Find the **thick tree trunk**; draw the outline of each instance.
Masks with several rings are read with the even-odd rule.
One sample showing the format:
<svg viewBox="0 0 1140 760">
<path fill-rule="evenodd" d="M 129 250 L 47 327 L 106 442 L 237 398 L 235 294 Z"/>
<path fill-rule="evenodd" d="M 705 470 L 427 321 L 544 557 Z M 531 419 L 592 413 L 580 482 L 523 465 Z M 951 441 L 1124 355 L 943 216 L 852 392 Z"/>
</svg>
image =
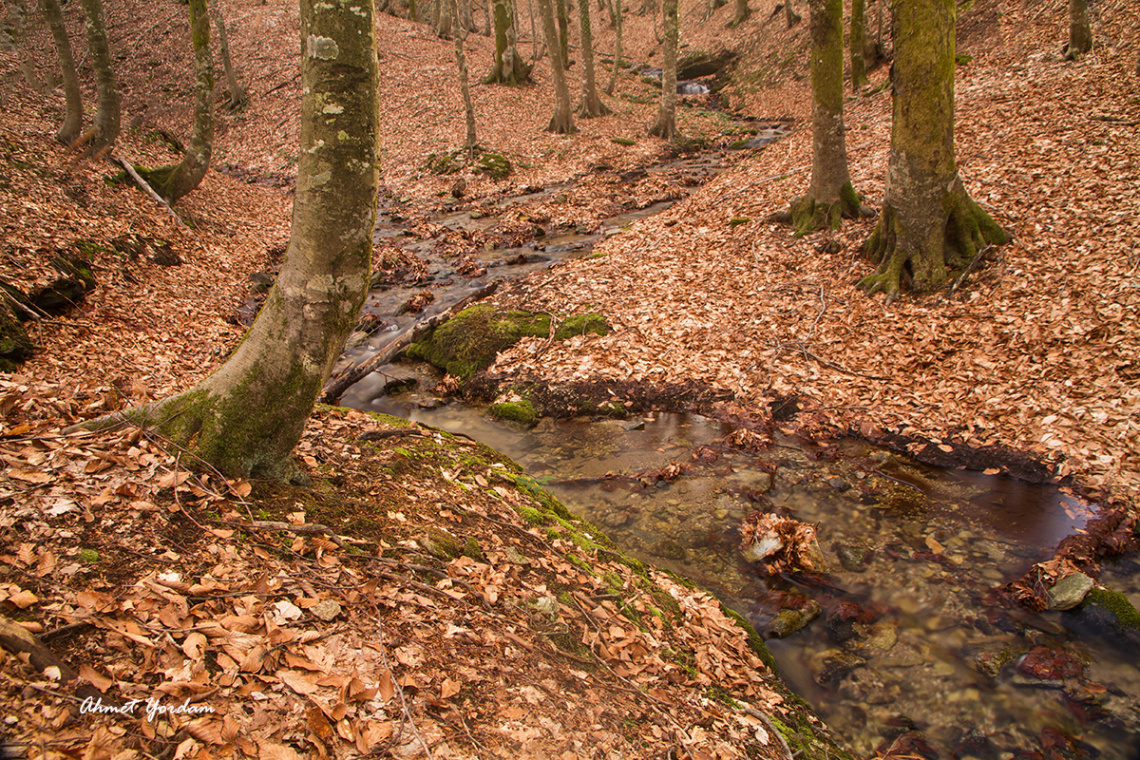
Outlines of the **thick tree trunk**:
<svg viewBox="0 0 1140 760">
<path fill-rule="evenodd" d="M 675 140 L 679 135 L 675 122 L 676 86 L 676 62 L 680 31 L 678 8 L 678 0 L 664 0 L 662 5 L 664 32 L 664 62 L 662 80 L 662 98 L 656 121 L 650 128 L 649 133 L 669 141 Z"/>
<path fill-rule="evenodd" d="M 864 60 L 866 30 L 865 11 L 865 0 L 851 0 L 850 30 L 849 39 L 849 52 L 852 90 L 857 91 L 869 83 L 865 58 Z"/>
<path fill-rule="evenodd" d="M 791 28 L 801 21 L 801 17 L 793 8 L 791 0 L 785 0 L 784 4 L 785 16 L 788 28 Z"/>
<path fill-rule="evenodd" d="M 511 0 L 494 0 L 494 21 L 495 41 L 494 64 L 492 70 L 484 80 L 485 83 L 496 83 L 512 85 L 521 84 L 529 80 L 531 68 L 520 56 L 517 49 L 517 37 Z"/>
<path fill-rule="evenodd" d="M 913 290 L 926 293 L 947 283 L 952 269 L 968 266 L 981 246 L 1008 242 L 1010 236 L 969 197 L 958 175 L 954 149 L 955 0 L 898 0 L 894 9 L 896 27 L 892 138 L 884 207 L 878 223 L 864 250 L 879 267 L 859 284 L 870 293 L 885 292 L 892 299 L 908 278 Z"/>
<path fill-rule="evenodd" d="M 233 65 L 228 43 L 228 35 L 223 13 L 217 3 L 213 3 L 213 16 L 217 34 L 220 55 L 222 60 L 224 73 L 227 82 L 229 109 L 233 111 L 239 111 L 245 109 L 249 103 L 248 93 L 240 83 Z"/>
<path fill-rule="evenodd" d="M 811 185 L 807 194 L 792 201 L 790 219 L 797 237 L 821 229 L 839 229 L 843 217 L 857 218 L 861 210 L 860 200 L 851 183 L 846 154 L 843 109 L 844 99 L 843 76 L 843 0 L 810 0 L 811 64 L 813 99 L 813 156 Z"/>
<path fill-rule="evenodd" d="M 598 117 L 612 113 L 611 109 L 602 102 L 599 96 L 596 83 L 592 37 L 591 20 L 589 8 L 589 0 L 578 0 L 580 28 L 584 72 L 583 83 L 583 96 L 577 112 L 580 117 L 587 118 Z"/>
<path fill-rule="evenodd" d="M 615 43 L 615 52 L 612 65 L 610 78 L 604 90 L 607 95 L 613 95 L 621 65 L 623 49 L 622 13 L 623 15 L 622 0 L 614 0 L 614 9 L 615 31 L 616 38 Z"/>
<path fill-rule="evenodd" d="M 110 48 L 106 33 L 101 0 L 80 0 L 85 18 L 89 49 L 96 80 L 96 114 L 94 127 L 91 131 L 87 149 L 89 155 L 97 155 L 106 151 L 114 144 L 120 129 L 120 101 L 112 65 Z"/>
<path fill-rule="evenodd" d="M 435 32 L 438 37 L 446 39 L 451 37 L 453 33 L 453 28 L 456 24 L 452 4 L 449 0 L 439 0 L 435 12 Z"/>
<path fill-rule="evenodd" d="M 1064 56 L 1066 60 L 1074 60 L 1079 56 L 1091 51 L 1093 43 L 1087 0 L 1070 0 L 1069 6 L 1070 12 L 1070 32 L 1069 41 L 1064 50 Z"/>
<path fill-rule="evenodd" d="M 214 77 L 210 41 L 210 25 L 206 0 L 189 0 L 190 24 L 194 54 L 195 78 L 195 117 L 190 143 L 180 163 L 174 166 L 156 169 L 146 173 L 147 182 L 164 198 L 172 204 L 196 189 L 206 174 L 211 160 L 214 129 L 213 110 Z"/>
<path fill-rule="evenodd" d="M 297 475 L 291 456 L 317 397 L 341 351 L 367 293 L 378 182 L 376 159 L 378 112 L 376 52 L 371 2 L 351 2 L 348 7 L 312 0 L 301 0 L 302 80 L 301 139 L 291 237 L 281 273 L 257 319 L 231 358 L 214 374 L 195 387 L 177 396 L 90 423 L 87 427 L 104 427 L 121 420 L 147 426 L 166 436 L 231 477 L 255 476 L 281 479 Z"/>
<path fill-rule="evenodd" d="M 569 17 L 567 4 L 568 0 L 555 0 L 555 7 L 558 30 L 558 49 L 561 56 L 562 64 L 564 70 L 568 70 L 572 64 L 569 51 Z"/>
<path fill-rule="evenodd" d="M 555 22 L 552 0 L 539 0 L 539 7 L 548 48 L 551 52 L 550 58 L 554 81 L 556 105 L 554 114 L 546 130 L 562 134 L 569 134 L 575 131 L 571 110 L 568 86 L 559 49 L 558 33 Z"/>
<path fill-rule="evenodd" d="M 456 60 L 462 97 L 464 102 L 466 121 L 466 130 L 465 147 L 472 156 L 477 149 L 476 125 L 474 108 L 470 90 L 468 69 L 464 47 L 468 31 L 462 23 L 456 26 L 454 40 Z M 453 12 L 458 13 L 457 0 L 451 0 Z"/>
<path fill-rule="evenodd" d="M 80 137 L 82 126 L 82 99 L 74 56 L 63 15 L 57 0 L 41 0 L 41 10 L 51 30 L 61 66 L 66 108 L 64 119 L 56 135 L 57 141 L 69 146 Z"/>
</svg>

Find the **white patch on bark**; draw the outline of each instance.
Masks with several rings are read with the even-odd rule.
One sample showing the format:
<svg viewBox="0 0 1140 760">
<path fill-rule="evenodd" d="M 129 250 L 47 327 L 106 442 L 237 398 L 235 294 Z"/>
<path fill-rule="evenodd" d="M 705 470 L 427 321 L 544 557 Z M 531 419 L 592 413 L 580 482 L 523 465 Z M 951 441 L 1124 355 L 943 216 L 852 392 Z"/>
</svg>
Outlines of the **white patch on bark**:
<svg viewBox="0 0 1140 760">
<path fill-rule="evenodd" d="M 309 35 L 307 42 L 307 52 L 309 57 L 324 60 L 333 60 L 337 58 L 339 54 L 339 48 L 335 40 L 330 38 L 313 35 Z"/>
<path fill-rule="evenodd" d="M 362 8 L 358 6 L 350 6 L 349 10 L 360 17 L 365 18 L 367 17 L 366 11 Z"/>
<path fill-rule="evenodd" d="M 314 186 L 318 186 L 326 184 L 331 180 L 332 174 L 331 170 L 326 170 L 326 171 L 310 176 L 310 185 Z"/>
<path fill-rule="evenodd" d="M 344 109 L 342 106 L 335 104 L 328 104 L 322 109 L 322 113 L 335 115 L 344 113 Z"/>
<path fill-rule="evenodd" d="M 312 147 L 306 151 L 311 154 L 317 151 L 325 145 L 324 141 L 319 138 Z"/>
<path fill-rule="evenodd" d="M 345 130 L 339 130 L 337 136 L 339 141 L 344 141 L 349 139 L 349 136 Z"/>
</svg>

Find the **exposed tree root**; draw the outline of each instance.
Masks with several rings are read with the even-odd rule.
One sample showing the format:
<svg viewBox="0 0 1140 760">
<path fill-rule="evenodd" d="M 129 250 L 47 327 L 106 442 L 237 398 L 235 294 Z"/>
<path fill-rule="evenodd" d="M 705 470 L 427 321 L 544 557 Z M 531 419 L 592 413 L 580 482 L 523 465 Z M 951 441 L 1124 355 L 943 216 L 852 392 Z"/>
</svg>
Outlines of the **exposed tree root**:
<svg viewBox="0 0 1140 760">
<path fill-rule="evenodd" d="M 860 280 L 859 286 L 870 294 L 885 293 L 890 300 L 897 296 L 905 282 L 916 292 L 928 292 L 939 289 L 951 279 L 952 271 L 969 266 L 980 248 L 990 244 L 1004 244 L 1011 239 L 1010 234 L 994 221 L 986 211 L 970 198 L 959 180 L 955 181 L 942 200 L 944 212 L 942 223 L 929 226 L 925 235 L 919 228 L 920 224 L 906 224 L 899 209 L 891 205 L 885 205 L 876 228 L 863 247 L 869 258 L 878 265 L 876 271 Z"/>
<path fill-rule="evenodd" d="M 855 191 L 852 185 L 848 182 L 840 189 L 838 201 L 831 203 L 819 202 L 809 194 L 795 198 L 791 203 L 790 211 L 784 215 L 780 215 L 779 219 L 791 224 L 795 231 L 795 238 L 820 230 L 836 230 L 840 228 L 843 219 L 855 219 L 873 216 L 874 212 L 861 204 L 859 196 Z"/>
</svg>

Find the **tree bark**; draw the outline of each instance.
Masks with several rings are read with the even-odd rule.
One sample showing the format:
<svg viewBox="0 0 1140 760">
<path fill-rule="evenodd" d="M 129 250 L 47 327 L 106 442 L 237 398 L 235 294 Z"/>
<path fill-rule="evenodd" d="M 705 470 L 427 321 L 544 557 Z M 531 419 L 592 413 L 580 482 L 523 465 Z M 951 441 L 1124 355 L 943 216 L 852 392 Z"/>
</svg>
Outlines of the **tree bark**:
<svg viewBox="0 0 1140 760">
<path fill-rule="evenodd" d="M 57 0 L 41 0 L 41 11 L 51 30 L 61 66 L 66 108 L 65 116 L 56 137 L 58 141 L 69 146 L 79 138 L 82 128 L 82 100 L 75 60 L 63 15 Z"/>
<path fill-rule="evenodd" d="M 27 24 L 26 9 L 22 3 L 12 3 L 6 5 L 6 13 L 4 18 L 0 20 L 0 48 L 5 49 L 17 59 L 17 65 L 28 86 L 36 92 L 42 94 L 48 90 L 36 71 L 35 66 L 28 50 L 21 48 L 19 43 L 25 37 Z"/>
<path fill-rule="evenodd" d="M 1066 60 L 1074 60 L 1079 56 L 1091 51 L 1093 43 L 1087 0 L 1070 0 L 1069 6 L 1070 14 L 1070 32 L 1069 41 L 1064 50 L 1064 56 Z"/>
<path fill-rule="evenodd" d="M 669 141 L 675 140 L 679 135 L 676 125 L 675 116 L 676 92 L 676 61 L 679 42 L 679 26 L 678 0 L 664 0 L 662 6 L 664 33 L 664 62 L 662 78 L 662 98 L 656 121 L 650 128 L 649 133 Z"/>
<path fill-rule="evenodd" d="M 851 0 L 850 30 L 849 37 L 849 53 L 852 91 L 857 91 L 869 83 L 864 55 L 865 49 L 866 26 L 865 13 L 865 0 Z"/>
<path fill-rule="evenodd" d="M 860 200 L 851 183 L 845 147 L 843 67 L 843 0 L 810 0 L 811 64 L 813 99 L 813 155 L 811 184 L 807 195 L 792 200 L 790 218 L 797 237 L 820 229 L 839 229 L 842 218 L 857 218 L 861 212 Z"/>
<path fill-rule="evenodd" d="M 213 15 L 224 72 L 227 81 L 229 108 L 232 111 L 239 111 L 245 109 L 249 103 L 248 92 L 240 83 L 233 65 L 228 43 L 228 35 L 223 13 L 219 5 L 215 1 L 212 5 L 214 11 Z"/>
<path fill-rule="evenodd" d="M 453 33 L 453 28 L 456 24 L 452 4 L 449 0 L 439 0 L 436 9 L 435 28 L 435 32 L 438 37 L 446 39 L 451 37 Z"/>
<path fill-rule="evenodd" d="M 561 57 L 563 69 L 567 70 L 571 67 L 572 63 L 569 56 L 569 18 L 567 6 L 567 0 L 555 0 L 554 2 L 558 31 L 558 49 Z"/>
<path fill-rule="evenodd" d="M 736 0 L 735 7 L 735 14 L 729 26 L 733 27 L 738 26 L 748 19 L 751 13 L 747 0 Z"/>
<path fill-rule="evenodd" d="M 878 268 L 859 283 L 870 293 L 883 292 L 893 299 L 907 280 L 916 292 L 936 290 L 949 280 L 951 269 L 968 266 L 981 246 L 1008 242 L 1010 237 L 967 193 L 958 174 L 954 146 L 955 0 L 899 0 L 893 9 L 896 23 L 892 135 L 884 209 L 864 249 Z"/>
<path fill-rule="evenodd" d="M 539 0 L 539 8 L 542 19 L 547 45 L 551 53 L 550 57 L 555 89 L 555 112 L 546 130 L 562 134 L 569 134 L 575 131 L 570 104 L 569 92 L 562 60 L 552 4 L 552 0 Z"/>
<path fill-rule="evenodd" d="M 494 0 L 494 21 L 495 41 L 494 64 L 492 70 L 484 80 L 485 84 L 496 83 L 512 85 L 521 84 L 529 80 L 531 68 L 520 56 L 517 49 L 517 37 L 511 0 Z"/>
<path fill-rule="evenodd" d="M 611 109 L 602 102 L 597 90 L 592 43 L 591 17 L 589 7 L 589 0 L 578 0 L 580 27 L 580 32 L 584 70 L 582 99 L 577 112 L 580 117 L 587 118 L 603 116 L 612 113 Z"/>
<path fill-rule="evenodd" d="M 476 150 L 477 144 L 475 113 L 470 90 L 468 71 L 464 46 L 468 32 L 465 24 L 457 24 L 454 40 L 456 60 L 462 97 L 464 102 L 466 122 L 466 130 L 465 147 L 472 156 Z M 458 16 L 458 7 L 457 0 L 451 0 L 452 9 Z"/>
<path fill-rule="evenodd" d="M 794 26 L 801 21 L 801 16 L 795 12 L 792 6 L 791 0 L 785 0 L 784 4 L 785 16 L 788 29 Z"/>
<path fill-rule="evenodd" d="M 215 373 L 195 387 L 173 397 L 89 423 L 87 427 L 106 427 L 122 421 L 152 427 L 231 477 L 299 478 L 291 456 L 319 393 L 343 347 L 367 293 L 378 183 L 376 159 L 378 114 L 377 65 L 372 6 L 369 0 L 350 0 L 342 6 L 314 0 L 301 0 L 302 86 L 300 155 L 291 236 L 281 273 L 257 319 L 230 359 Z"/>
<path fill-rule="evenodd" d="M 94 127 L 91 131 L 87 149 L 88 155 L 99 155 L 105 153 L 114 144 L 120 129 L 120 101 L 112 65 L 110 48 L 106 33 L 101 0 L 80 0 L 85 18 L 89 49 L 96 80 L 96 114 Z"/>
<path fill-rule="evenodd" d="M 604 90 L 607 95 L 613 95 L 619 71 L 621 68 L 621 63 L 623 51 L 623 21 L 622 17 L 623 11 L 622 4 L 622 0 L 614 0 L 615 42 L 615 54 L 613 59 L 610 78 Z"/>
<path fill-rule="evenodd" d="M 210 42 L 210 24 L 206 0 L 189 0 L 189 9 L 195 71 L 195 117 L 190 143 L 180 163 L 174 166 L 156 169 L 146 173 L 148 181 L 160 195 L 172 204 L 197 188 L 207 172 L 212 155 L 212 146 L 214 130 L 213 107 L 214 76 Z"/>
</svg>

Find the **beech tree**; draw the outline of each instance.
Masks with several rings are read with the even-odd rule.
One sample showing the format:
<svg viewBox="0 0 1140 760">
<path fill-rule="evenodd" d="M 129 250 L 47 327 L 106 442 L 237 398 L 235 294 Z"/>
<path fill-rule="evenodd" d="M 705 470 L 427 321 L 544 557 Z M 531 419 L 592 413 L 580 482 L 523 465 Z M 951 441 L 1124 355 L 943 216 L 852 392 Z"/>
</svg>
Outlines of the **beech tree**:
<svg viewBox="0 0 1140 760">
<path fill-rule="evenodd" d="M 738 26 L 744 22 L 750 17 L 751 13 L 747 0 L 736 0 L 735 5 L 735 14 L 732 20 L 730 21 L 729 26 L 733 27 Z"/>
<path fill-rule="evenodd" d="M 678 9 L 678 0 L 663 0 L 662 8 L 664 32 L 664 61 L 662 77 L 662 99 L 656 120 L 649 130 L 650 134 L 671 141 L 679 136 L 675 119 L 676 89 L 676 62 L 680 29 Z"/>
<path fill-rule="evenodd" d="M 932 291 L 947 282 L 951 270 L 969 265 L 982 245 L 1007 243 L 1010 237 L 968 194 L 958 174 L 954 146 L 955 0 L 897 0 L 894 7 L 895 43 L 892 132 L 884 206 L 878 222 L 864 249 L 878 268 L 859 283 L 870 293 L 883 292 L 893 299 L 906 279 L 915 291 Z"/>
<path fill-rule="evenodd" d="M 848 40 L 852 90 L 856 91 L 868 84 L 867 67 L 864 55 L 866 44 L 865 0 L 851 0 L 850 30 Z"/>
<path fill-rule="evenodd" d="M 1070 0 L 1069 4 L 1070 18 L 1070 29 L 1069 40 L 1064 49 L 1064 56 L 1066 60 L 1074 60 L 1079 56 L 1091 51 L 1093 44 L 1087 0 Z"/>
<path fill-rule="evenodd" d="M 555 112 L 547 128 L 548 131 L 564 134 L 569 134 L 575 131 L 570 104 L 569 92 L 564 69 L 562 64 L 563 60 L 555 22 L 552 0 L 539 0 L 539 7 L 547 44 L 549 50 L 555 90 Z"/>
<path fill-rule="evenodd" d="M 843 0 L 810 0 L 811 68 L 813 99 L 813 155 L 811 183 L 808 193 L 792 201 L 789 217 L 797 237 L 821 229 L 839 229 L 842 218 L 857 218 L 862 212 L 860 200 L 851 183 L 847 161 L 843 112 L 844 96 L 843 65 Z"/>
<path fill-rule="evenodd" d="M 498 83 L 512 85 L 522 84 L 530 79 L 531 66 L 524 61 L 517 51 L 517 32 L 515 26 L 515 17 L 512 0 L 493 0 L 494 8 L 493 12 L 495 40 L 494 63 L 492 70 L 483 81 L 487 83 Z"/>
<path fill-rule="evenodd" d="M 211 4 L 212 16 L 217 33 L 218 44 L 227 84 L 227 96 L 230 111 L 239 111 L 247 107 L 249 103 L 249 94 L 239 81 L 232 60 L 229 49 L 227 29 L 223 13 L 217 2 Z"/>
<path fill-rule="evenodd" d="M 57 0 L 41 0 L 41 11 L 51 30 L 61 66 L 65 100 L 65 116 L 55 138 L 60 142 L 68 146 L 79 138 L 82 128 L 82 99 L 73 51 L 62 12 Z"/>
<path fill-rule="evenodd" d="M 48 89 L 37 73 L 33 60 L 27 49 L 21 50 L 19 43 L 26 37 L 28 16 L 27 9 L 22 0 L 5 3 L 5 15 L 0 18 L 0 49 L 4 49 L 16 58 L 18 67 L 28 86 L 38 93 L 44 93 Z"/>
<path fill-rule="evenodd" d="M 173 397 L 87 423 L 87 427 L 107 427 L 123 421 L 151 428 L 213 465 L 229 477 L 262 477 L 282 479 L 298 476 L 291 455 L 319 393 L 343 347 L 367 294 L 378 183 L 377 158 L 377 61 L 371 0 L 348 0 L 335 4 L 314 0 L 301 0 L 302 91 L 300 148 L 291 235 L 282 270 L 255 323 L 229 360 L 216 372 L 196 386 Z"/>
<path fill-rule="evenodd" d="M 596 83 L 592 37 L 591 20 L 589 8 L 589 0 L 578 0 L 582 52 L 584 64 L 583 89 L 582 99 L 578 109 L 578 115 L 587 118 L 602 116 L 612 113 L 611 109 L 602 102 L 599 96 Z"/>
<path fill-rule="evenodd" d="M 213 100 L 214 78 L 210 40 L 210 24 L 206 0 L 189 0 L 189 9 L 195 71 L 195 116 L 190 143 L 178 165 L 155 169 L 145 173 L 147 180 L 158 193 L 172 204 L 193 191 L 200 183 L 208 169 L 212 154 L 214 128 L 213 117 Z"/>
<path fill-rule="evenodd" d="M 614 5 L 615 51 L 613 59 L 610 78 L 604 90 L 607 95 L 613 95 L 613 94 L 621 64 L 623 49 L 622 14 L 623 12 L 621 0 L 614 0 Z"/>
<path fill-rule="evenodd" d="M 456 27 L 454 38 L 455 53 L 462 97 L 464 102 L 466 122 L 465 148 L 472 157 L 477 149 L 477 144 L 475 114 L 470 89 L 468 71 L 464 46 L 469 29 L 461 22 Z M 458 7 L 457 0 L 450 0 L 453 13 L 458 16 Z"/>
<path fill-rule="evenodd" d="M 120 101 L 111 60 L 110 46 L 107 37 L 101 0 L 80 0 L 84 16 L 90 55 L 96 81 L 96 114 L 94 127 L 79 138 L 87 143 L 88 155 L 99 155 L 109 150 L 117 138 L 120 128 Z"/>
</svg>

